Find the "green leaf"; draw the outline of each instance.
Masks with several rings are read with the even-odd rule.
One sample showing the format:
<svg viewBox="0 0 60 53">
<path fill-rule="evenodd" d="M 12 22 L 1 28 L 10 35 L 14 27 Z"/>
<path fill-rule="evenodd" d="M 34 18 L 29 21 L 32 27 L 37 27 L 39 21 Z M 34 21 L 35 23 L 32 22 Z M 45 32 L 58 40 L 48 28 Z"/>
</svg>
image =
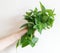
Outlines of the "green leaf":
<svg viewBox="0 0 60 53">
<path fill-rule="evenodd" d="M 31 16 L 32 14 L 32 12 L 26 12 L 27 17 L 28 16 Z"/>
<path fill-rule="evenodd" d="M 37 27 L 38 31 L 41 33 L 43 29 L 43 25 L 42 24 L 38 24 Z"/>
<path fill-rule="evenodd" d="M 33 27 L 35 28 L 41 33 L 43 29 L 43 26 L 41 22 L 39 22 L 36 18 L 35 21 L 36 25 Z"/>
<path fill-rule="evenodd" d="M 49 17 L 47 15 L 43 15 L 45 16 L 42 16 L 41 20 L 44 24 L 48 19 Z"/>
<path fill-rule="evenodd" d="M 19 39 L 16 45 L 16 49 L 20 44 L 20 41 Z"/>
<path fill-rule="evenodd" d="M 40 1 L 40 5 L 42 12 L 45 12 L 45 7 L 44 6 Z"/>
<path fill-rule="evenodd" d="M 28 23 L 25 24 L 20 27 L 20 28 L 25 27 L 27 27 Z"/>
<path fill-rule="evenodd" d="M 46 13 L 47 11 L 48 15 L 53 17 L 54 19 L 54 14 L 55 16 L 54 11 L 55 10 L 47 9 L 46 8 Z"/>
<path fill-rule="evenodd" d="M 31 46 L 34 47 L 38 40 L 38 38 L 34 37 L 33 37 L 30 43 Z"/>
<path fill-rule="evenodd" d="M 25 34 L 25 35 L 21 37 L 21 42 L 20 42 L 22 47 L 24 47 L 30 44 L 29 43 L 29 42 L 27 34 Z"/>
<path fill-rule="evenodd" d="M 36 7 L 33 12 L 35 16 L 38 12 L 38 9 Z"/>
<path fill-rule="evenodd" d="M 29 45 L 29 43 L 27 39 L 26 38 L 22 44 L 22 47 L 24 47 L 28 45 Z"/>
<path fill-rule="evenodd" d="M 28 34 L 34 34 L 35 30 L 36 29 L 30 28 L 28 30 Z"/>
<path fill-rule="evenodd" d="M 52 27 L 54 20 L 55 19 L 49 18 L 47 24 L 51 27 Z"/>
</svg>

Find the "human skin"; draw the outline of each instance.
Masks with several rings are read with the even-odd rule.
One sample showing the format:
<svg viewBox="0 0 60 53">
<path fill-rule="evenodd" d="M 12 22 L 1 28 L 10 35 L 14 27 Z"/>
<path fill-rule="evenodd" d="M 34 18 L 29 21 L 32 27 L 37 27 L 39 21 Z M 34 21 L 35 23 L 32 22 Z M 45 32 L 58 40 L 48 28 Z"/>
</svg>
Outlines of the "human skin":
<svg viewBox="0 0 60 53">
<path fill-rule="evenodd" d="M 17 31 L 17 32 L 10 35 L 1 39 L 0 40 L 0 51 L 6 48 L 11 45 L 19 39 L 22 37 L 20 36 L 23 36 L 27 31 L 26 27 L 25 29 L 23 29 L 19 31 Z"/>
</svg>

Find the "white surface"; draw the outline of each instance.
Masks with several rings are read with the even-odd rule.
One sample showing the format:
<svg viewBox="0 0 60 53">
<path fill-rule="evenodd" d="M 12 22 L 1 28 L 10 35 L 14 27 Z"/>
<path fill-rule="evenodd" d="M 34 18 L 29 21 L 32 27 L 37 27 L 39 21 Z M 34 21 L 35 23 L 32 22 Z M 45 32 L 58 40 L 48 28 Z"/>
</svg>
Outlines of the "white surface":
<svg viewBox="0 0 60 53">
<path fill-rule="evenodd" d="M 4 50 L 1 52 L 0 53 L 17 53 L 15 52 L 20 53 L 60 53 L 60 10 L 59 3 L 60 5 L 60 0 L 39 0 L 47 7 L 45 8 L 50 8 L 54 9 L 55 7 L 55 13 L 56 13 L 54 25 L 50 30 L 44 30 L 42 34 L 40 36 L 36 31 L 36 34 L 39 38 L 39 40 L 35 47 L 33 48 L 32 48 L 29 46 L 24 48 L 20 48 L 20 46 L 16 51 L 15 45 L 12 46 L 7 48 L 8 49 Z M 22 19 L 24 14 L 28 9 L 32 9 L 37 6 L 39 9 L 39 1 L 37 0 L 0 0 L 0 37 L 4 37 L 4 36 L 12 33 L 18 30 L 19 30 L 19 26 L 22 24 L 21 19 Z"/>
</svg>

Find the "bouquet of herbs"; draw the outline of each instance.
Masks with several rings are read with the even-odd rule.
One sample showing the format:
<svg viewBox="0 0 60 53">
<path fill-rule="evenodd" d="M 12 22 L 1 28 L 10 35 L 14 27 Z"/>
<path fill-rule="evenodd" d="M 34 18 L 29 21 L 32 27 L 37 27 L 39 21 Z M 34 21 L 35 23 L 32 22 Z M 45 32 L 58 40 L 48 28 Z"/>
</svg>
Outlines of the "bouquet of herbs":
<svg viewBox="0 0 60 53">
<path fill-rule="evenodd" d="M 41 33 L 43 29 L 50 29 L 52 26 L 54 21 L 54 17 L 55 13 L 54 15 L 54 10 L 50 9 L 46 9 L 40 1 L 40 4 L 41 10 L 39 10 L 36 8 L 33 10 L 29 10 L 31 11 L 26 12 L 25 16 L 24 16 L 26 21 L 28 22 L 22 26 L 20 27 L 25 27 L 29 30 L 20 38 L 22 39 L 18 40 L 16 47 L 18 47 L 20 44 L 23 48 L 24 47 L 28 45 L 31 45 L 33 48 L 38 40 L 38 38 L 34 36 L 34 34 L 35 30 L 39 30 L 37 31 Z"/>
</svg>

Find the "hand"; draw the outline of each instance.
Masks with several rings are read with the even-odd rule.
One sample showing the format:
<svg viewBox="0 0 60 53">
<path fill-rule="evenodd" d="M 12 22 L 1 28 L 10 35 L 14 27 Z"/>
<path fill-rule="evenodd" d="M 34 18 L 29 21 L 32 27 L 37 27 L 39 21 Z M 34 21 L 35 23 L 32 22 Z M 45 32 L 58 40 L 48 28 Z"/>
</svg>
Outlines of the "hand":
<svg viewBox="0 0 60 53">
<path fill-rule="evenodd" d="M 27 31 L 26 27 L 25 29 L 23 29 L 15 33 L 11 34 L 11 35 L 4 38 L 0 39 L 0 51 L 4 49 L 12 44 L 20 38 L 21 38 L 21 36 L 27 32 Z"/>
</svg>

